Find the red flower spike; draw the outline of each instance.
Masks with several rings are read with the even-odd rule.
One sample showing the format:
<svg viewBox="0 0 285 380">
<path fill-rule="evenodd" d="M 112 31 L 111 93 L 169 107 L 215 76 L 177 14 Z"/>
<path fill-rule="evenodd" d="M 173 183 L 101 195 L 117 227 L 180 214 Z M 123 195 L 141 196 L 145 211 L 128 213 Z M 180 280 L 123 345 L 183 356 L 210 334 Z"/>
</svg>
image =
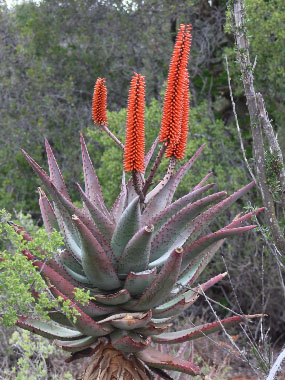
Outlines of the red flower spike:
<svg viewBox="0 0 285 380">
<path fill-rule="evenodd" d="M 179 142 L 181 134 L 182 111 L 183 107 L 183 95 L 185 84 L 185 75 L 190 51 L 191 39 L 191 25 L 181 25 L 177 36 L 175 45 L 169 69 L 167 85 L 164 101 L 163 113 L 159 141 L 169 145 L 175 145 Z"/>
<path fill-rule="evenodd" d="M 92 104 L 92 116 L 94 123 L 101 126 L 107 124 L 107 89 L 105 85 L 106 78 L 98 78 L 94 87 L 93 99 Z"/>
<path fill-rule="evenodd" d="M 186 147 L 188 135 L 189 112 L 189 75 L 187 69 L 185 71 L 184 89 L 183 94 L 183 103 L 181 121 L 181 131 L 179 140 L 177 144 L 173 145 L 169 145 L 166 152 L 166 157 L 168 158 L 172 156 L 173 156 L 178 160 L 184 159 L 184 155 Z"/>
<path fill-rule="evenodd" d="M 143 173 L 145 168 L 144 161 L 145 140 L 144 139 L 144 112 L 145 90 L 144 76 L 135 73 L 131 81 L 128 102 L 126 134 L 126 138 L 124 158 L 124 171 L 135 171 Z"/>
</svg>

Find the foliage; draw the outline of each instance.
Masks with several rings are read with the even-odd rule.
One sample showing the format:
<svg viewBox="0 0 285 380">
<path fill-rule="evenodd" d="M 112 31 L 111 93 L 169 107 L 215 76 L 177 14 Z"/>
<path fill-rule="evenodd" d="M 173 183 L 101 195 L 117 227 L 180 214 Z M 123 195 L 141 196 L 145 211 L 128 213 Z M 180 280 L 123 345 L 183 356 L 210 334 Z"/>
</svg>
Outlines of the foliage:
<svg viewBox="0 0 285 380">
<path fill-rule="evenodd" d="M 0 299 L 1 321 L 7 326 L 13 326 L 20 315 L 39 317 L 45 319 L 49 319 L 47 312 L 52 309 L 61 310 L 66 315 L 76 320 L 77 311 L 70 306 L 70 302 L 64 301 L 62 304 L 60 298 L 58 301 L 50 297 L 46 285 L 39 272 L 23 254 L 24 249 L 30 251 L 35 257 L 47 260 L 55 255 L 63 241 L 60 233 L 55 231 L 49 236 L 42 227 L 37 229 L 33 236 L 33 241 L 28 241 L 24 240 L 22 235 L 17 233 L 12 226 L 6 223 L 11 220 L 11 215 L 4 210 L 0 210 L 0 217 L 1 253 L 0 268 L 1 275 L 0 280 Z M 86 303 L 90 297 L 88 293 L 84 294 L 81 290 L 75 294 Z M 28 219 L 27 227 L 31 221 Z"/>
<path fill-rule="evenodd" d="M 15 364 L 10 368 L 5 370 L 4 374 L 7 378 L 17 380 L 43 380 L 47 379 L 48 373 L 48 369 L 46 360 L 56 351 L 56 347 L 54 345 L 48 344 L 44 338 L 40 337 L 36 337 L 28 331 L 16 330 L 9 339 L 9 343 L 14 349 L 18 351 L 18 358 Z M 72 380 L 73 377 L 68 370 L 66 373 L 59 377 L 56 373 L 51 375 L 50 380 L 61 380 L 68 379 Z"/>
</svg>

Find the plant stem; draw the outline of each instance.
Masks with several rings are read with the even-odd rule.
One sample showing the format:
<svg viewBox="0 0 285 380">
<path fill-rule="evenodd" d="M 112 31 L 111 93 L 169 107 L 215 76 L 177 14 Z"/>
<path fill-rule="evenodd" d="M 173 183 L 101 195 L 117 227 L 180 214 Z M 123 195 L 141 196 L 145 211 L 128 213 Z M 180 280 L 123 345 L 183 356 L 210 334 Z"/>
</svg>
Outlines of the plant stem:
<svg viewBox="0 0 285 380">
<path fill-rule="evenodd" d="M 153 166 L 142 190 L 143 195 L 145 196 L 148 190 L 152 183 L 152 181 L 157 170 L 162 160 L 164 154 L 167 148 L 167 145 L 164 143 L 161 148 L 157 156 Z"/>
</svg>

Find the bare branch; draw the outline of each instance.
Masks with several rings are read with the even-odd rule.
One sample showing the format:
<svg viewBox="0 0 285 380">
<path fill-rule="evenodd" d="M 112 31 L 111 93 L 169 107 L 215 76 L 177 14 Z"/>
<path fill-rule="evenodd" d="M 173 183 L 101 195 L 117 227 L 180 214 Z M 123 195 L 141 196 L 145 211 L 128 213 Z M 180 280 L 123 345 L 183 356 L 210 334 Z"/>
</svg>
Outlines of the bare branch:
<svg viewBox="0 0 285 380">
<path fill-rule="evenodd" d="M 249 47 L 247 39 L 244 19 L 245 9 L 243 0 L 238 0 L 234 5 L 234 12 L 233 17 L 235 30 L 236 42 L 238 49 L 238 58 L 242 74 L 242 79 L 246 97 L 250 118 L 253 141 L 255 168 L 256 166 L 256 173 L 265 208 L 266 223 L 270 231 L 277 248 L 285 256 L 285 239 L 279 225 L 276 215 L 274 201 L 271 193 L 267 184 L 265 160 L 265 152 L 261 124 L 261 119 L 257 105 L 257 95 L 254 88 L 254 82 L 252 65 L 251 65 L 249 53 Z"/>
<path fill-rule="evenodd" d="M 227 74 L 228 79 L 228 83 L 230 94 L 231 101 L 234 115 L 237 129 L 239 139 L 242 152 L 244 161 L 251 176 L 254 182 L 257 184 L 257 181 L 248 162 L 246 155 L 242 138 L 241 131 L 239 125 L 239 123 L 236 111 L 235 104 L 233 97 L 231 85 L 231 80 L 229 70 L 228 61 L 227 56 L 225 57 Z"/>
</svg>

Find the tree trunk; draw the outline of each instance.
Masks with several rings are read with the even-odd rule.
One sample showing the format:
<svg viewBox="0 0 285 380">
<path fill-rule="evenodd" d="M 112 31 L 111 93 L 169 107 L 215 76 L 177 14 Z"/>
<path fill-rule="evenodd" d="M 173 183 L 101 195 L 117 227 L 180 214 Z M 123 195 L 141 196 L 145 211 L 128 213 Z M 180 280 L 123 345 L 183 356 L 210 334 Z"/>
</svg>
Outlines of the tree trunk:
<svg viewBox="0 0 285 380">
<path fill-rule="evenodd" d="M 81 380 L 149 380 L 153 378 L 142 362 L 133 355 L 128 358 L 124 357 L 123 353 L 115 349 L 109 344 L 100 343 L 94 356 L 92 356 L 92 360 L 87 367 Z"/>
</svg>

